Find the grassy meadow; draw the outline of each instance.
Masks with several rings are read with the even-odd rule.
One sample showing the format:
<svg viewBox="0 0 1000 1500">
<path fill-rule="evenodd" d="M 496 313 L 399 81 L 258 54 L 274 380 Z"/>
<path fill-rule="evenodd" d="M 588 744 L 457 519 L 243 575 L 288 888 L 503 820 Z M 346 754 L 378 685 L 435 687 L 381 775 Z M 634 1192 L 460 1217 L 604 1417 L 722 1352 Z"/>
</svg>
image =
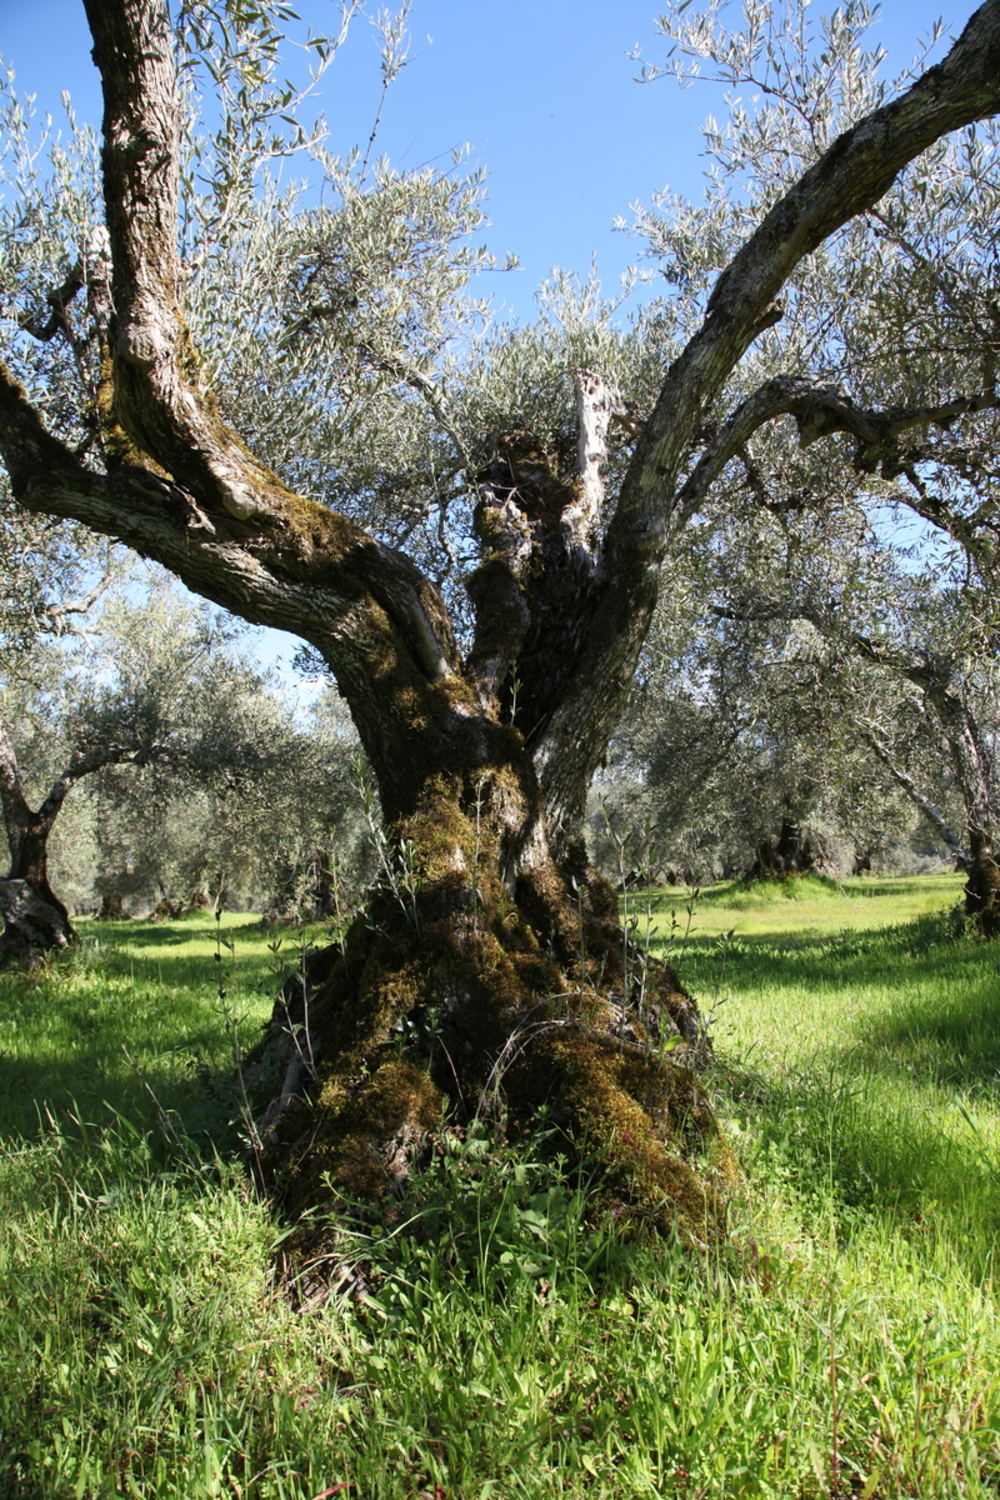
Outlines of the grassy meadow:
<svg viewBox="0 0 1000 1500">
<path fill-rule="evenodd" d="M 277 952 L 251 918 L 204 919 L 83 925 L 77 951 L 29 975 L 0 973 L 0 1499 L 285 1500 L 498 1500 L 767 1497 L 995 1497 L 1000 1483 L 1000 1331 L 994 1273 L 1000 1212 L 1000 950 L 961 933 L 947 916 L 961 885 L 951 876 L 777 886 L 629 894 L 628 911 L 711 1014 L 717 1061 L 711 1087 L 744 1173 L 730 1206 L 730 1241 L 703 1254 L 624 1244 L 585 1216 L 585 1188 L 550 1163 L 476 1135 L 443 1151 L 412 1189 L 392 1232 L 345 1228 L 325 1299 L 309 1267 L 291 1288 L 279 1275 L 283 1227 L 249 1189 L 240 1165 L 243 1105 L 231 1082 L 234 1032 L 247 1044 L 270 1011 L 278 976 L 296 963 L 294 935 Z"/>
</svg>

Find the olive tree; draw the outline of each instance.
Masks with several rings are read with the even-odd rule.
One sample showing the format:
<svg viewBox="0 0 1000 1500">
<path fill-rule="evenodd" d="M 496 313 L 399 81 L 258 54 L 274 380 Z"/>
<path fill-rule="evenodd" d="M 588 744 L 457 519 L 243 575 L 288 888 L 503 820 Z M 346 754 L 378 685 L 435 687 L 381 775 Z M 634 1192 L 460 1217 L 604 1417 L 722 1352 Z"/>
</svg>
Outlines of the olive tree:
<svg viewBox="0 0 1000 1500">
<path fill-rule="evenodd" d="M 27 516 L 12 505 L 8 494 L 0 492 L 0 574 L 4 581 L 0 615 L 0 805 L 10 858 L 7 874 L 0 882 L 0 962 L 63 946 L 73 937 L 68 912 L 48 881 L 47 842 L 66 795 L 78 781 L 114 759 L 132 757 L 135 748 L 93 743 L 60 744 L 63 760 L 57 770 L 49 763 L 50 776 L 40 800 L 31 806 L 29 785 L 14 742 L 28 738 L 35 717 L 30 711 L 31 700 L 44 705 L 45 735 L 51 750 L 62 736 L 52 734 L 52 717 L 62 684 L 61 655 L 56 642 L 76 636 L 123 568 L 110 546 L 94 547 L 92 537 L 47 518 Z"/>
<path fill-rule="evenodd" d="M 246 657 L 247 642 L 221 640 L 219 630 L 172 601 L 168 618 L 151 634 L 148 611 L 125 611 L 116 638 L 124 634 L 133 692 L 115 677 L 116 709 L 137 698 L 158 711 L 163 752 L 142 765 L 110 763 L 88 781 L 88 810 L 97 857 L 88 883 L 106 916 L 151 909 L 174 914 L 198 907 L 248 908 L 276 918 L 338 918 L 356 897 L 362 870 L 367 870 L 365 821 L 358 779 L 359 744 L 332 691 L 323 693 L 307 714 L 294 710 L 284 692 Z M 171 693 L 162 678 L 175 676 L 180 667 L 185 675 Z"/>
<path fill-rule="evenodd" d="M 366 917 L 315 975 L 308 1064 L 288 1034 L 274 1037 L 278 1081 L 260 1130 L 267 1162 L 281 1169 L 287 1204 L 301 1210 L 338 1189 L 379 1198 L 407 1166 L 410 1144 L 448 1112 L 460 1121 L 504 1103 L 523 1126 L 550 1103 L 567 1132 L 601 1153 L 614 1189 L 652 1223 L 683 1222 L 698 1235 L 713 1218 L 713 1192 L 684 1159 L 687 1145 L 712 1137 L 711 1112 L 683 1060 L 699 1053 L 698 1014 L 666 970 L 636 993 L 613 892 L 588 864 L 583 832 L 588 787 L 623 711 L 657 601 L 659 570 L 690 510 L 686 488 L 712 440 L 705 423 L 747 350 L 782 318 L 785 284 L 807 285 L 812 256 L 888 193 L 904 170 L 940 139 L 1000 109 L 1000 7 L 992 0 L 977 10 L 947 57 L 888 100 L 869 100 L 850 85 L 857 70 L 852 37 L 815 60 L 829 83 L 813 127 L 787 154 L 788 178 L 720 264 L 711 295 L 672 323 L 655 399 L 612 433 L 613 398 L 600 369 L 568 370 L 563 388 L 575 393 L 559 432 L 541 442 L 525 423 L 470 434 L 455 425 L 447 311 L 461 260 L 449 252 L 427 269 L 443 296 L 425 306 L 422 280 L 383 266 L 370 240 L 386 201 L 418 257 L 442 243 L 422 209 L 436 184 L 358 172 L 340 184 L 333 213 L 302 218 L 303 239 L 286 277 L 284 327 L 269 317 L 256 333 L 276 361 L 300 348 L 343 354 L 347 372 L 305 396 L 327 400 L 331 437 L 348 439 L 382 409 L 403 441 L 420 425 L 431 439 L 419 475 L 380 469 L 387 446 L 314 482 L 276 449 L 246 440 L 226 403 L 224 365 L 200 354 L 193 317 L 202 267 L 181 256 L 178 215 L 194 189 L 183 179 L 190 98 L 178 85 L 178 42 L 163 0 L 86 0 L 105 100 L 100 199 L 78 250 L 90 359 L 77 404 L 55 412 L 12 339 L 0 378 L 0 447 L 16 500 L 30 512 L 71 517 L 156 559 L 196 591 L 244 618 L 293 631 L 330 665 L 370 762 L 395 848 Z M 235 67 L 254 75 L 223 99 L 224 123 L 257 92 L 267 115 L 267 71 L 280 8 L 225 6 L 237 44 L 212 67 L 224 85 Z M 202 163 L 218 224 L 242 179 L 225 128 Z M 458 611 L 449 585 L 447 509 L 475 556 Z M 197 22 L 201 50 L 218 37 L 210 4 L 184 6 L 181 31 Z M 379 516 L 420 491 L 411 553 L 405 527 Z"/>
<path fill-rule="evenodd" d="M 347 802 L 353 740 L 318 734 L 296 723 L 266 677 L 245 655 L 232 619 L 182 600 L 175 589 L 153 579 L 141 600 L 122 592 L 106 597 L 79 640 L 57 643 L 43 637 L 21 662 L 21 679 L 4 685 L 5 726 L 0 721 L 0 796 L 12 867 L 0 886 L 0 908 L 5 924 L 0 953 L 21 958 L 65 946 L 74 936 L 67 909 L 49 880 L 49 843 L 69 793 L 84 779 L 94 802 L 98 867 L 89 883 L 113 903 L 123 895 L 140 895 L 160 881 L 160 897 L 189 903 L 202 897 L 211 879 L 215 896 L 296 859 L 308 839 L 322 840 Z M 124 857 L 115 869 L 112 850 L 118 845 Z"/>
<path fill-rule="evenodd" d="M 761 617 L 750 617 L 723 603 L 680 641 L 671 637 L 669 611 L 663 609 L 647 644 L 645 664 L 599 784 L 593 829 L 600 842 L 608 814 L 656 853 L 650 873 L 700 884 L 718 876 L 779 878 L 816 870 L 829 874 L 870 867 L 898 855 L 918 820 L 893 771 L 913 763 L 912 744 L 901 755 L 900 693 L 892 680 L 861 670 L 849 651 L 829 643 L 792 612 Z M 870 743 L 868 730 L 880 732 L 893 769 L 887 768 Z M 922 757 L 920 772 L 932 792 L 936 784 Z M 705 590 L 711 600 L 726 596 Z"/>
<path fill-rule="evenodd" d="M 963 494 L 968 532 L 950 510 L 948 527 L 898 526 L 903 504 L 894 485 L 872 477 L 859 488 L 850 454 L 800 453 L 784 434 L 771 430 L 718 485 L 727 495 L 724 515 L 716 529 L 711 568 L 712 613 L 745 649 L 754 639 L 802 633 L 796 654 L 819 661 L 832 653 L 836 671 L 826 673 L 811 712 L 827 719 L 831 748 L 847 731 L 921 811 L 953 856 L 967 869 L 966 910 L 987 936 L 996 933 L 1000 871 L 996 865 L 997 797 L 993 744 L 996 715 L 997 630 L 994 568 L 989 554 L 990 504 Z M 955 790 L 962 808 L 957 831 L 944 788 Z M 978 507 L 979 520 L 971 526 L 972 506 Z"/>
</svg>

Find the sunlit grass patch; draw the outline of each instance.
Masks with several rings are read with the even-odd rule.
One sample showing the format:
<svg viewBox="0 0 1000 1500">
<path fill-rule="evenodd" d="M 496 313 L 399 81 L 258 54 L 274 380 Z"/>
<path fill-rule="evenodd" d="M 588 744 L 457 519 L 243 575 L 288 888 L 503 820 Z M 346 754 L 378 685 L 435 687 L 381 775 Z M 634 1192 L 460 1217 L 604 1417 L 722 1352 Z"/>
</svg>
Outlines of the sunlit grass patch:
<svg viewBox="0 0 1000 1500">
<path fill-rule="evenodd" d="M 1000 1466 L 1000 1322 L 993 1282 L 1000 1203 L 1000 1021 L 995 1017 L 999 950 L 955 934 L 943 916 L 961 882 L 923 880 L 771 895 L 734 907 L 720 891 L 700 897 L 678 956 L 684 980 L 715 1014 L 717 1104 L 741 1159 L 744 1180 L 729 1205 L 729 1239 L 704 1256 L 625 1244 L 588 1214 L 586 1184 L 527 1144 L 514 1149 L 484 1132 L 446 1145 L 400 1203 L 395 1227 L 346 1226 L 326 1271 L 334 1293 L 323 1301 L 312 1266 L 299 1284 L 280 1277 L 283 1226 L 249 1189 L 240 1160 L 239 1100 L 226 1090 L 232 1056 L 218 994 L 221 978 L 249 1039 L 270 1010 L 279 972 L 297 961 L 294 933 L 273 953 L 266 932 L 225 918 L 219 950 L 212 918 L 160 924 L 87 924 L 81 950 L 32 978 L 0 975 L 0 1494 L 11 1499 L 310 1500 L 326 1491 L 380 1500 L 582 1497 L 675 1496 L 704 1500 L 995 1496 Z"/>
</svg>

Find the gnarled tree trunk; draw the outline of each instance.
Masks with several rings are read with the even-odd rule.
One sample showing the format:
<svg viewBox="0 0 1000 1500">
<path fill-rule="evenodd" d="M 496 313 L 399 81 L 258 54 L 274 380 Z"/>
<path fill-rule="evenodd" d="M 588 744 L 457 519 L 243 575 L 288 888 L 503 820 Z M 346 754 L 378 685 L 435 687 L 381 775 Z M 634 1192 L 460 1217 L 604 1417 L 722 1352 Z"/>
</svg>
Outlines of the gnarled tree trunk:
<svg viewBox="0 0 1000 1500">
<path fill-rule="evenodd" d="M 0 913 L 5 927 L 0 938 L 0 963 L 9 959 L 28 960 L 39 953 L 68 946 L 74 935 L 67 910 L 49 885 L 47 866 L 47 841 L 68 785 L 57 784 L 38 811 L 32 809 L 25 798 L 14 749 L 5 731 L 0 727 L 0 796 L 11 860 L 8 876 L 0 882 Z"/>
<path fill-rule="evenodd" d="M 277 1065 L 275 1095 L 260 1125 L 263 1169 L 280 1180 L 285 1201 L 293 1211 L 314 1205 L 332 1186 L 347 1196 L 379 1201 L 406 1175 L 418 1142 L 445 1118 L 462 1127 L 475 1118 L 503 1116 L 510 1130 L 528 1130 L 543 1102 L 566 1133 L 604 1160 L 608 1204 L 660 1227 L 679 1221 L 700 1240 L 718 1219 L 715 1193 L 684 1160 L 693 1144 L 704 1150 L 717 1136 L 709 1104 L 691 1069 L 707 1051 L 696 1009 L 666 966 L 643 967 L 626 949 L 613 890 L 578 856 L 557 861 L 545 836 L 539 791 L 530 757 L 510 729 L 463 726 L 459 715 L 449 756 L 435 768 L 410 760 L 409 806 L 393 820 L 399 838 L 377 893 L 345 942 L 313 960 L 308 993 L 294 980 L 274 1015 L 265 1054 Z"/>
</svg>

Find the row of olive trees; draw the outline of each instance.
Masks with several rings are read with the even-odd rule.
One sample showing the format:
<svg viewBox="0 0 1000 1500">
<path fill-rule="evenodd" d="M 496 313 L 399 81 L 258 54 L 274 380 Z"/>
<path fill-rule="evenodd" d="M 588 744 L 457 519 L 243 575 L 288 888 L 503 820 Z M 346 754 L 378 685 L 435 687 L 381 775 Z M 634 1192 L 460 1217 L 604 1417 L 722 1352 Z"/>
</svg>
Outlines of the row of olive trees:
<svg viewBox="0 0 1000 1500">
<path fill-rule="evenodd" d="M 302 722 L 253 660 L 244 631 L 149 575 L 114 587 L 105 574 L 87 596 L 74 595 L 73 616 L 67 616 L 69 595 L 31 622 L 9 610 L 6 620 L 17 630 L 0 684 L 0 789 L 10 864 L 0 888 L 4 953 L 22 956 L 67 943 L 73 935 L 67 905 L 99 907 L 108 915 L 153 907 L 174 911 L 218 901 L 280 911 L 329 908 L 337 860 L 346 882 L 357 854 L 359 812 L 350 781 L 357 744 L 331 690 L 325 691 Z"/>
</svg>

